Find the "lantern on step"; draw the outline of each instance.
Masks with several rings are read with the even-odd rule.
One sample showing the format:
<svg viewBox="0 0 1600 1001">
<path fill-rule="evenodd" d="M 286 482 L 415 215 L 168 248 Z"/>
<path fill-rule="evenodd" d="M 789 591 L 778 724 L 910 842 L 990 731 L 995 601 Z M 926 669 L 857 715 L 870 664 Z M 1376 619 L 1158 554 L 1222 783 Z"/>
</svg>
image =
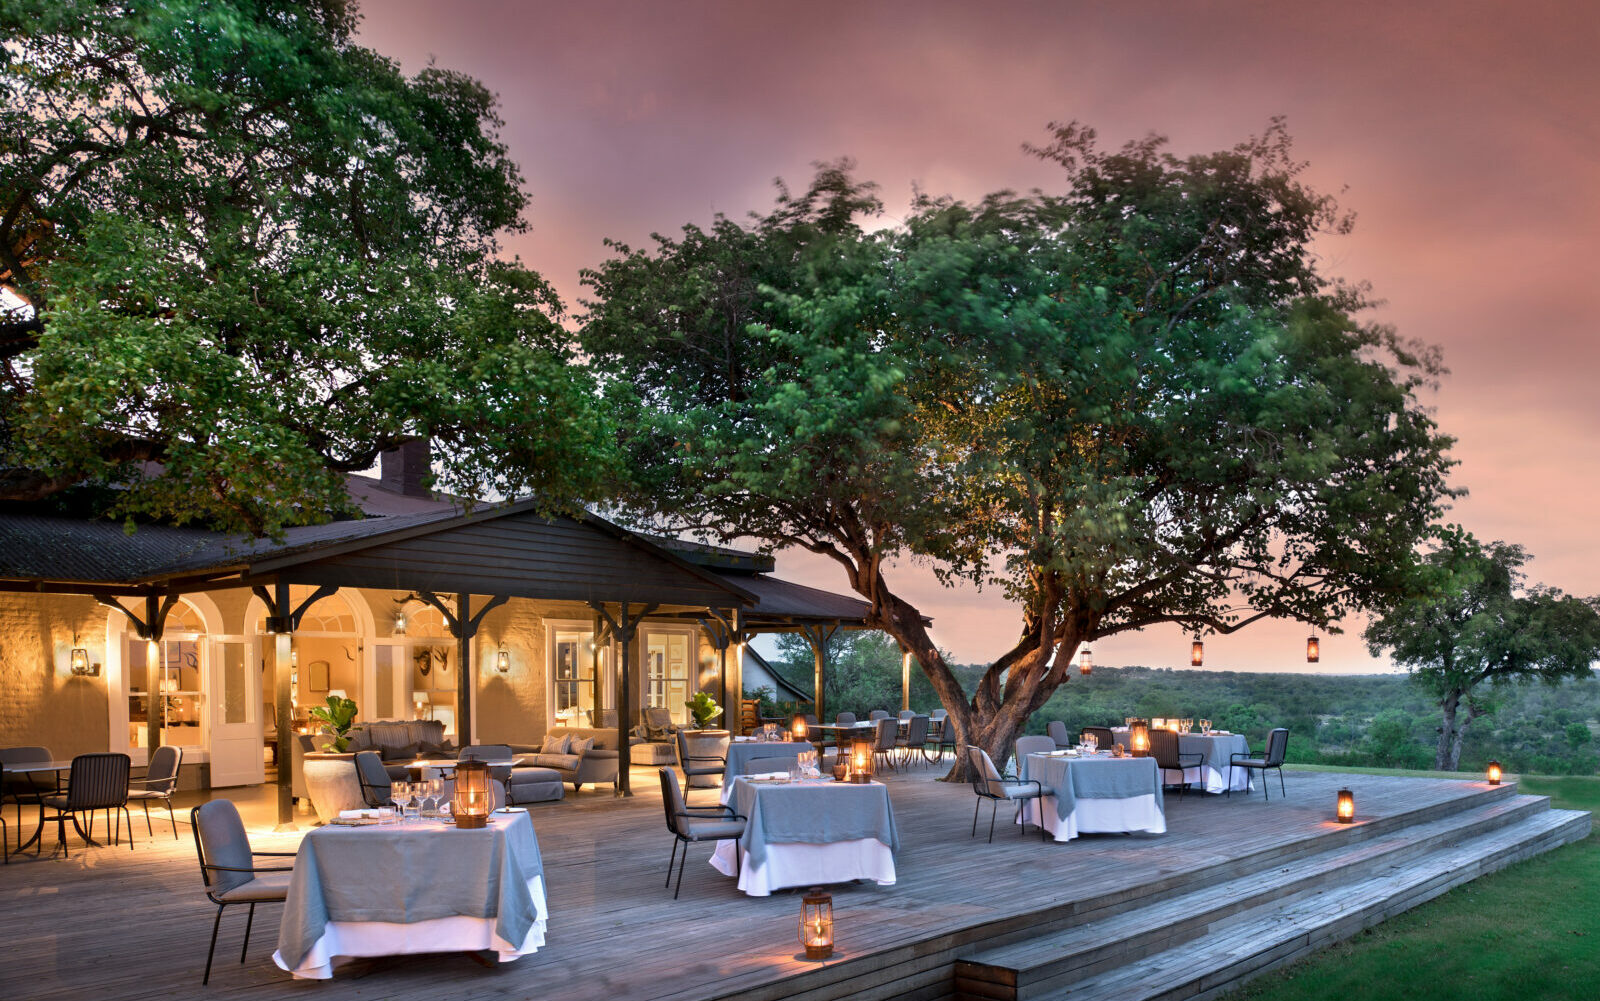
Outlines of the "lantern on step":
<svg viewBox="0 0 1600 1001">
<path fill-rule="evenodd" d="M 1320 659 L 1320 643 L 1317 635 L 1314 633 L 1308 637 L 1306 645 L 1306 659 L 1308 663 L 1318 663 Z"/>
<path fill-rule="evenodd" d="M 1497 761 L 1492 761 L 1488 763 L 1486 776 L 1488 784 L 1493 785 L 1500 785 L 1502 778 L 1502 765 Z"/>
<path fill-rule="evenodd" d="M 1337 794 L 1336 819 L 1338 823 L 1345 824 L 1353 823 L 1355 818 L 1355 803 L 1352 791 L 1348 789 L 1340 789 Z"/>
<path fill-rule="evenodd" d="M 1191 645 L 1191 666 L 1196 667 L 1203 666 L 1204 644 L 1200 639 L 1196 638 Z"/>
<path fill-rule="evenodd" d="M 830 958 L 833 953 L 833 912 L 831 895 L 818 888 L 814 888 L 802 898 L 802 912 L 799 925 L 799 937 L 807 959 L 820 960 Z"/>
<path fill-rule="evenodd" d="M 807 738 L 807 722 L 803 715 L 796 715 L 791 724 L 791 730 L 794 741 L 805 741 Z"/>
<path fill-rule="evenodd" d="M 1093 667 L 1091 649 L 1085 646 L 1080 653 L 1079 664 L 1080 674 L 1084 676 L 1090 675 Z"/>
<path fill-rule="evenodd" d="M 1129 747 L 1134 757 L 1147 757 L 1150 749 L 1149 724 L 1146 720 L 1135 720 L 1130 724 L 1129 737 Z"/>
<path fill-rule="evenodd" d="M 874 746 L 873 742 L 863 741 L 856 741 L 852 746 L 850 754 L 850 781 L 857 783 L 866 783 L 871 781 L 873 774 L 873 754 Z"/>
<path fill-rule="evenodd" d="M 452 810 L 456 827 L 464 829 L 480 829 L 485 827 L 492 803 L 489 768 L 483 761 L 475 759 L 465 759 L 458 762 L 455 771 L 455 786 L 452 801 Z"/>
</svg>

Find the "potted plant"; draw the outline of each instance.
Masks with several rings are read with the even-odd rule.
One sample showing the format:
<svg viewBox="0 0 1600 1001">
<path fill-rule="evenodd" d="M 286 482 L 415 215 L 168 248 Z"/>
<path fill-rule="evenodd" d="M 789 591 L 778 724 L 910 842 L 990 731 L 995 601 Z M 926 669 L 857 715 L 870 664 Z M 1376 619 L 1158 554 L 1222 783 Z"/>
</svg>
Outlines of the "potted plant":
<svg viewBox="0 0 1600 1001">
<path fill-rule="evenodd" d="M 341 810 L 361 808 L 364 802 L 353 753 L 349 753 L 350 735 L 358 710 L 354 700 L 338 695 L 329 695 L 325 705 L 310 709 L 309 718 L 319 726 L 322 749 L 303 754 L 302 770 L 306 791 L 321 822 L 326 823 L 338 816 Z"/>
<path fill-rule="evenodd" d="M 723 709 L 715 701 L 709 693 L 700 691 L 684 703 L 693 717 L 695 730 L 705 730 L 710 723 L 722 715 Z"/>
</svg>

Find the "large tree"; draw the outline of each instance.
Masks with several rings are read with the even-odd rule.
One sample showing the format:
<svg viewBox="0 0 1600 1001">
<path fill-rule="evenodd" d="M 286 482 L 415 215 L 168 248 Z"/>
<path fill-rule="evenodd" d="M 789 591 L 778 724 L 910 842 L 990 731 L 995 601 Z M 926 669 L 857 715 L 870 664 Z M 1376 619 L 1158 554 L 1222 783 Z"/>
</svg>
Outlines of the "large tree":
<svg viewBox="0 0 1600 1001">
<path fill-rule="evenodd" d="M 1401 602 L 1370 623 L 1364 637 L 1375 656 L 1387 649 L 1393 661 L 1408 668 L 1414 681 L 1436 699 L 1442 715 L 1433 767 L 1452 771 L 1458 767 L 1464 740 L 1471 723 L 1492 711 L 1482 687 L 1541 680 L 1553 684 L 1571 677 L 1588 677 L 1600 652 L 1600 599 L 1583 600 L 1543 586 L 1527 586 L 1521 569 L 1529 559 L 1523 547 L 1499 541 L 1484 544 L 1460 530 L 1448 532 L 1427 558 L 1428 568 L 1441 578 L 1438 592 Z"/>
<path fill-rule="evenodd" d="M 1354 317 L 1361 296 L 1317 273 L 1309 244 L 1318 233 L 1348 225 L 1331 200 L 1304 186 L 1279 123 L 1263 137 L 1215 154 L 1177 158 L 1156 138 L 1102 153 L 1089 130 L 1063 125 L 1037 154 L 1062 166 L 1064 191 L 1020 197 L 1002 191 L 976 204 L 921 197 L 903 223 L 867 233 L 860 223 L 879 208 L 871 187 L 853 181 L 846 163 L 826 166 L 803 196 L 781 192 L 776 209 L 743 225 L 726 219 L 643 250 L 625 249 L 595 272 L 582 344 L 607 374 L 637 482 L 627 502 L 639 517 L 728 539 L 747 537 L 828 555 L 871 606 L 869 620 L 915 654 L 963 739 L 1001 757 L 1034 711 L 1067 679 L 1075 650 L 1097 638 L 1168 622 L 1202 633 L 1233 631 L 1269 615 L 1327 627 L 1356 607 L 1382 607 L 1412 586 L 1416 546 L 1442 510 L 1448 445 L 1415 396 L 1438 372 L 1436 357 Z M 928 635 L 920 611 L 891 585 L 891 560 L 923 560 L 944 576 L 1003 587 L 1021 611 L 1010 647 L 967 692 Z"/>
<path fill-rule="evenodd" d="M 161 3 L 106 3 L 95 0 L 0 0 L 0 348 L 0 499 L 35 501 L 87 484 L 109 484 L 109 513 L 199 521 L 260 534 L 347 511 L 342 474 L 370 467 L 379 452 L 418 438 L 434 442 L 442 487 L 469 497 L 537 491 L 556 498 L 583 495 L 593 488 L 608 441 L 590 385 L 568 356 L 555 294 L 539 276 L 497 256 L 499 235 L 524 228 L 520 176 L 501 141 L 493 96 L 468 76 L 431 66 L 408 78 L 393 62 L 352 42 L 355 4 L 341 0 L 167 0 Z"/>
</svg>

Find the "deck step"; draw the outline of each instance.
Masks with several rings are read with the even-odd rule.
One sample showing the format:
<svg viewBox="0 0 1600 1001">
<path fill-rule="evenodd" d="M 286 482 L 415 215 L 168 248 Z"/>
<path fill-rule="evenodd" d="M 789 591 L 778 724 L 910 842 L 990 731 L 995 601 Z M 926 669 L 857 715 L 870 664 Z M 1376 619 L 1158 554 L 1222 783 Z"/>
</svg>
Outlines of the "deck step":
<svg viewBox="0 0 1600 1001">
<path fill-rule="evenodd" d="M 1100 919 L 1051 929 L 956 960 L 953 985 L 956 998 L 995 1001 L 1088 997 L 1183 998 L 1220 989 L 1421 902 L 1475 876 L 1588 834 L 1589 814 L 1550 810 L 1545 797 L 1505 796 L 1407 828 L 1345 842 L 1331 849 L 1277 862 L 1236 877 L 1171 896 L 1133 902 Z"/>
</svg>

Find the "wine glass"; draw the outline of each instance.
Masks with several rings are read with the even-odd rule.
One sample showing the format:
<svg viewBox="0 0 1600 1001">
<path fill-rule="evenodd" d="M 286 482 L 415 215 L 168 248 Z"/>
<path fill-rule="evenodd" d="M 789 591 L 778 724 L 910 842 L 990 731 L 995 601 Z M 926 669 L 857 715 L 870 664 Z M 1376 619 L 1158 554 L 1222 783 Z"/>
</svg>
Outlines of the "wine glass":
<svg viewBox="0 0 1600 1001">
<path fill-rule="evenodd" d="M 427 794 L 432 804 L 431 815 L 436 818 L 440 815 L 443 787 L 444 782 L 442 777 L 436 776 L 427 781 Z"/>
<path fill-rule="evenodd" d="M 396 808 L 396 815 L 402 822 L 404 819 L 404 806 L 409 794 L 410 782 L 401 780 L 393 780 L 391 784 L 390 800 Z"/>
<path fill-rule="evenodd" d="M 1203 735 L 1209 735 L 1212 728 L 1212 722 L 1208 719 L 1199 719 L 1199 725 Z"/>
</svg>

